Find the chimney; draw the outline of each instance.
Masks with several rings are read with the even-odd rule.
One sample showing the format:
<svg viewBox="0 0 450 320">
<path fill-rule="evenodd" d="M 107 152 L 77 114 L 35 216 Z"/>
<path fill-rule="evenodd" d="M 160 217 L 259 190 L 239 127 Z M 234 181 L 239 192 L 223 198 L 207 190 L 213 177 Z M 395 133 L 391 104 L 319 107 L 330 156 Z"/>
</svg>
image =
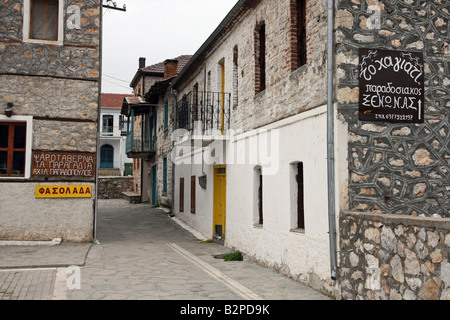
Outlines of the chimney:
<svg viewBox="0 0 450 320">
<path fill-rule="evenodd" d="M 141 57 L 139 59 L 139 69 L 145 68 L 146 64 L 146 59 L 147 58 Z"/>
<path fill-rule="evenodd" d="M 174 77 L 178 75 L 178 60 L 166 60 L 164 63 L 165 66 L 164 71 L 164 79 L 166 79 Z"/>
</svg>

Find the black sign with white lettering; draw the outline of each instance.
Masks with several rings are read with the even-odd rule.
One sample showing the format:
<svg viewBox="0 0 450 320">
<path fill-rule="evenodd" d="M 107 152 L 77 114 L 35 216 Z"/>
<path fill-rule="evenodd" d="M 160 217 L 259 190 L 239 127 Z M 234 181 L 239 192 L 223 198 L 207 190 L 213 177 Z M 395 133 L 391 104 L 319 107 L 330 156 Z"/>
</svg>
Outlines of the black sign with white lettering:
<svg viewBox="0 0 450 320">
<path fill-rule="evenodd" d="M 363 121 L 374 121 L 414 123 L 424 123 L 424 65 L 422 53 L 393 51 L 373 49 L 359 49 L 360 67 L 360 90 L 359 119 Z"/>
</svg>

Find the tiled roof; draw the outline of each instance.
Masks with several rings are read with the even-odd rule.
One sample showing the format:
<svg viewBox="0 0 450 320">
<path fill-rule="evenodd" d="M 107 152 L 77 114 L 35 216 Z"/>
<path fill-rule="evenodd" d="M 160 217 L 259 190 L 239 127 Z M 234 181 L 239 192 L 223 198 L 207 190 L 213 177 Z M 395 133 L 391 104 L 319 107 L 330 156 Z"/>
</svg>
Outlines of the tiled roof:
<svg viewBox="0 0 450 320">
<path fill-rule="evenodd" d="M 131 97 L 134 95 L 118 94 L 103 93 L 101 96 L 101 107 L 104 108 L 118 108 L 118 109 L 122 108 L 122 105 L 125 97 Z"/>
<path fill-rule="evenodd" d="M 164 74 L 164 68 L 165 64 L 164 62 L 160 62 L 160 63 L 145 67 L 145 68 L 140 69 L 141 71 L 151 73 L 157 73 Z M 178 73 L 181 71 L 188 62 L 192 56 L 193 55 L 183 55 L 169 60 L 178 60 Z"/>
</svg>

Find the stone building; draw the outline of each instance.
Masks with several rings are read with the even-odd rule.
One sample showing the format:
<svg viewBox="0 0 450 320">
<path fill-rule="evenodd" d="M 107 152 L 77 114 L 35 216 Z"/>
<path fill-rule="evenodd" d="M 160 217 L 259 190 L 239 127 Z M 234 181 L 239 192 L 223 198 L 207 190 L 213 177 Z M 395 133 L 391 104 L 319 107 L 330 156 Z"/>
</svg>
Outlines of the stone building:
<svg viewBox="0 0 450 320">
<path fill-rule="evenodd" d="M 449 158 L 449 5 L 446 1 L 378 0 L 301 1 L 240 0 L 172 83 L 172 88 L 177 100 L 174 139 L 174 214 L 206 236 L 241 251 L 251 258 L 338 299 L 449 299 L 450 269 L 448 247 L 450 243 Z"/>
<path fill-rule="evenodd" d="M 129 121 L 127 131 L 127 156 L 134 159 L 133 163 L 134 190 L 136 194 L 140 196 L 142 202 L 148 201 L 155 206 L 159 204 L 172 207 L 172 189 L 171 176 L 172 169 L 171 152 L 172 146 L 171 133 L 173 129 L 173 103 L 169 87 L 173 79 L 183 68 L 192 56 L 184 55 L 146 67 L 146 58 L 139 58 L 139 68 L 130 84 L 135 96 L 125 98 L 122 108 L 122 115 L 128 117 Z"/>
<path fill-rule="evenodd" d="M 2 110 L 0 116 L 0 240 L 49 240 L 56 238 L 74 242 L 87 242 L 93 240 L 97 136 L 97 125 L 99 102 L 100 35 L 101 11 L 99 0 L 11 0 L 0 2 L 0 104 Z"/>
</svg>

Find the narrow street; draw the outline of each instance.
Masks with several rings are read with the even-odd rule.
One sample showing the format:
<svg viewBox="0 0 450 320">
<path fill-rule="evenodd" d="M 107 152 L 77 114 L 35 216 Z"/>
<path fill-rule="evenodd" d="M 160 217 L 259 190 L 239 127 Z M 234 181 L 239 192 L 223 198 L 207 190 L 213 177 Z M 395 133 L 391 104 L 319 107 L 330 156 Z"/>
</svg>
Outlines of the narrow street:
<svg viewBox="0 0 450 320">
<path fill-rule="evenodd" d="M 146 204 L 131 205 L 123 200 L 101 200 L 99 204 L 98 231 L 97 239 L 99 243 L 90 245 L 65 243 L 50 247 L 0 246 L 0 255 L 7 258 L 2 260 L 0 276 L 0 300 L 50 300 L 209 300 L 241 301 L 246 300 L 328 300 L 329 298 L 282 275 L 247 260 L 226 262 L 213 256 L 231 252 L 231 250 L 216 243 L 203 243 L 173 220 L 162 210 Z M 23 288 L 28 285 L 34 288 Z"/>
</svg>

